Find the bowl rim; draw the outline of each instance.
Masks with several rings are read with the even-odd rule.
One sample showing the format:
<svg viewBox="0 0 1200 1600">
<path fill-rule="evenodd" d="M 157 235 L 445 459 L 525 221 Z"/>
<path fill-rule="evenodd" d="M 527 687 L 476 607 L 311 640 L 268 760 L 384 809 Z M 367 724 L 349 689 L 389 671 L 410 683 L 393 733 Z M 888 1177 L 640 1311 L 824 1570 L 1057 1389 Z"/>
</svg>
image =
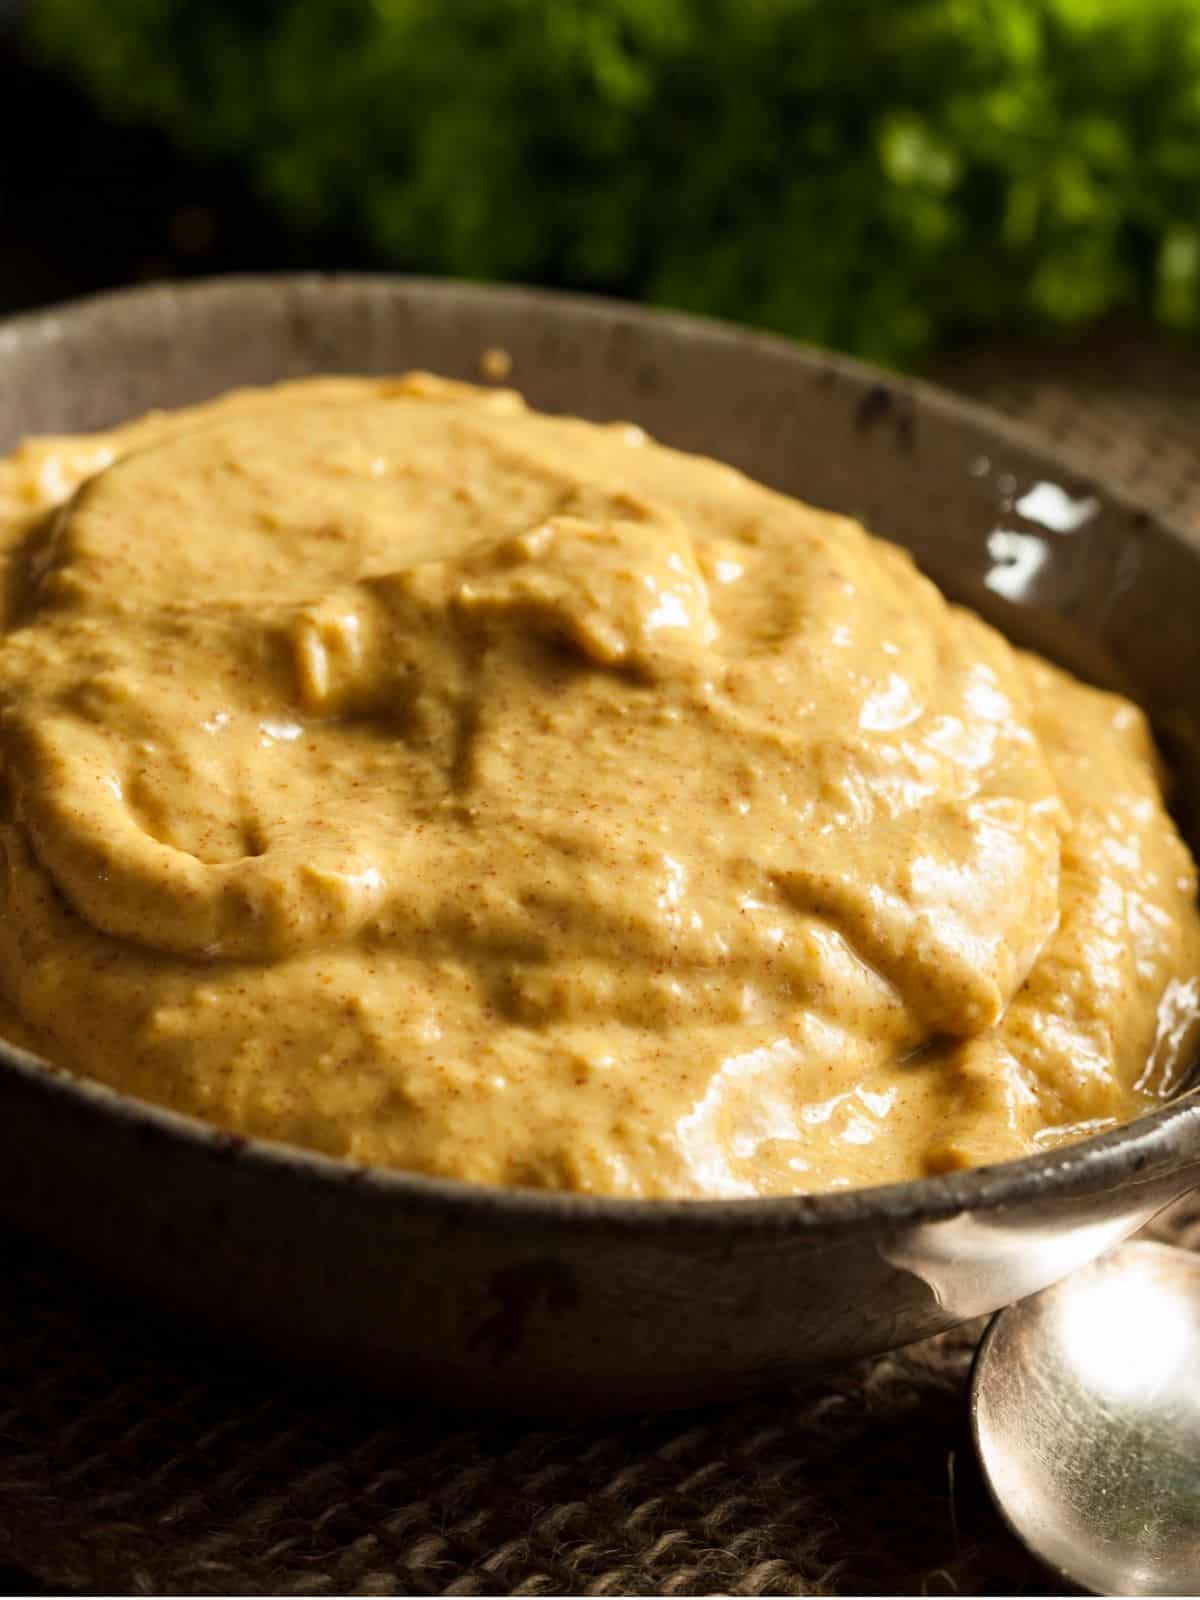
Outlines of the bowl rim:
<svg viewBox="0 0 1200 1600">
<path fill-rule="evenodd" d="M 1090 1194 L 1121 1181 L 1195 1169 L 1200 1184 L 1200 1083 L 1140 1117 L 1063 1146 L 1004 1162 L 896 1183 L 769 1197 L 638 1199 L 478 1183 L 362 1164 L 275 1140 L 237 1134 L 80 1076 L 0 1038 L 0 1072 L 41 1097 L 142 1138 L 178 1146 L 191 1154 L 328 1191 L 350 1187 L 379 1204 L 499 1224 L 539 1224 L 551 1230 L 677 1236 L 843 1233 L 890 1223 L 907 1225 L 1005 1209 L 1033 1199 Z M 1183 550 L 1186 558 L 1200 563 L 1200 551 L 1177 524 L 1044 443 L 1022 424 L 925 381 L 783 337 L 711 318 L 562 290 L 394 274 L 305 272 L 221 275 L 180 282 L 157 282 L 101 292 L 0 318 L 0 372 L 7 356 L 31 344 L 55 343 L 63 334 L 154 303 L 218 304 L 239 298 L 396 293 L 436 302 L 531 309 L 550 302 L 585 323 L 619 317 L 627 323 L 785 356 L 814 372 L 840 376 L 866 394 L 883 386 L 943 423 L 965 425 L 1013 449 Z"/>
</svg>

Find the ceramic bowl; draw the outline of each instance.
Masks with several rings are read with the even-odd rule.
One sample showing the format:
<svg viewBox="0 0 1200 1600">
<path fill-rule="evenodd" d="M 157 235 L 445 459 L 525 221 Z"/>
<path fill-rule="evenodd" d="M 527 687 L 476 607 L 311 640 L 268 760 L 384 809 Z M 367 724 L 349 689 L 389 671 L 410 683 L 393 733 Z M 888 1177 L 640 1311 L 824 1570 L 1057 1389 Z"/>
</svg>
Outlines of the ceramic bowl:
<svg viewBox="0 0 1200 1600">
<path fill-rule="evenodd" d="M 1200 1096 L 1193 1092 L 1117 1131 L 1017 1162 L 899 1185 L 815 1197 L 715 1202 L 633 1202 L 485 1188 L 357 1167 L 280 1145 L 239 1139 L 80 1080 L 9 1047 L 0 1047 L 0 1211 L 224 1338 L 429 1397 L 527 1410 L 667 1406 L 731 1396 L 846 1358 L 901 1345 L 1035 1291 L 1090 1259 L 1200 1179 Z M 861 518 L 878 533 L 907 545 L 942 584 L 984 608 L 1019 642 L 1036 644 L 1094 680 L 1124 686 L 1149 706 L 1184 776 L 1182 819 L 1193 840 L 1200 696 L 1200 557 L 1176 532 L 1045 454 L 991 414 L 925 387 L 782 341 L 706 322 L 556 294 L 398 279 L 294 277 L 135 289 L 0 325 L 0 449 L 28 432 L 87 429 L 245 384 L 316 372 L 391 372 L 416 367 L 477 379 L 484 350 L 507 350 L 514 382 L 538 408 L 637 421 L 665 442 L 723 457 L 776 487 Z"/>
</svg>

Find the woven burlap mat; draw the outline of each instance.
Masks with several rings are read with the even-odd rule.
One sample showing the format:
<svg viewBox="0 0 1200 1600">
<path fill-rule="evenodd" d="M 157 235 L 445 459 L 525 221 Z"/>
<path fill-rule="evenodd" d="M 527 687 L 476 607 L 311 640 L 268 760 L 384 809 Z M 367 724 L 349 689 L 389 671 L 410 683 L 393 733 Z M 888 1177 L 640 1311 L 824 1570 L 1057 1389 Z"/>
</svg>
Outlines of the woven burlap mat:
<svg viewBox="0 0 1200 1600">
<path fill-rule="evenodd" d="M 1024 1555 L 999 1522 L 978 1477 L 966 1429 L 965 1387 L 977 1326 L 853 1368 L 815 1392 L 776 1393 L 746 1407 L 615 1423 L 549 1427 L 416 1411 L 393 1399 L 323 1390 L 316 1379 L 239 1365 L 225 1353 L 191 1347 L 141 1307 L 108 1295 L 70 1266 L 16 1239 L 0 1244 L 0 1588 L 130 1593 L 431 1594 L 900 1594 L 1064 1592 Z M 1117 331 L 1079 346 L 975 353 L 946 364 L 937 376 L 1023 420 L 1077 460 L 1123 480 L 1144 500 L 1200 527 L 1200 354 Z M 1200 1203 L 1190 1203 L 1158 1226 L 1162 1235 L 1200 1245 Z"/>
</svg>

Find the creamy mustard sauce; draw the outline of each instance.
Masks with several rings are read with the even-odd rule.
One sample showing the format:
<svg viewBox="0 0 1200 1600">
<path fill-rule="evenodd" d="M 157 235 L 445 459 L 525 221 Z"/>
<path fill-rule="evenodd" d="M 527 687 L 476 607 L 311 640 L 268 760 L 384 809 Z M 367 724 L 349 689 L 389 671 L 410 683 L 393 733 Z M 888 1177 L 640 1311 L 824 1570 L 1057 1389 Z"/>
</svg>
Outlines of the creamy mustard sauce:
<svg viewBox="0 0 1200 1600">
<path fill-rule="evenodd" d="M 373 1163 L 475 1180 L 635 1196 L 767 1195 L 887 1181 L 1012 1157 L 1134 1115 L 1177 1087 L 1195 1040 L 1200 952 L 1194 867 L 1165 811 L 1144 716 L 1126 700 L 1082 686 L 945 601 L 901 551 L 715 463 L 658 447 L 636 428 L 535 415 L 516 396 L 418 376 L 392 381 L 311 379 L 144 419 L 98 436 L 30 440 L 0 465 L 6 627 L 0 647 L 0 981 L 8 1036 L 66 1067 L 223 1126 Z"/>
</svg>

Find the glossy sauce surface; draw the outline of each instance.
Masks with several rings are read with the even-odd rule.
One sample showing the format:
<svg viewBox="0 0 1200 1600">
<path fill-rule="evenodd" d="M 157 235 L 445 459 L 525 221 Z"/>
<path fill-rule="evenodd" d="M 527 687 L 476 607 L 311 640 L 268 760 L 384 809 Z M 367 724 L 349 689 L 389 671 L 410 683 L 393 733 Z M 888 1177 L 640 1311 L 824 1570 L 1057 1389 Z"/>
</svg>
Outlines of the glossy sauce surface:
<svg viewBox="0 0 1200 1600">
<path fill-rule="evenodd" d="M 308 380 L 139 421 L 105 435 L 30 441 L 0 465 L 6 620 L 0 652 L 0 982 L 9 1037 L 72 1069 L 219 1124 L 364 1161 L 477 1180 L 635 1196 L 771 1194 L 879 1182 L 1006 1158 L 1132 1116 L 1176 1087 L 1194 1043 L 1200 972 L 1194 867 L 1163 808 L 1155 754 L 1140 711 L 1025 654 L 937 593 L 901 551 L 715 463 L 659 448 L 634 427 L 537 416 L 515 397 L 418 376 L 392 381 Z"/>
</svg>

